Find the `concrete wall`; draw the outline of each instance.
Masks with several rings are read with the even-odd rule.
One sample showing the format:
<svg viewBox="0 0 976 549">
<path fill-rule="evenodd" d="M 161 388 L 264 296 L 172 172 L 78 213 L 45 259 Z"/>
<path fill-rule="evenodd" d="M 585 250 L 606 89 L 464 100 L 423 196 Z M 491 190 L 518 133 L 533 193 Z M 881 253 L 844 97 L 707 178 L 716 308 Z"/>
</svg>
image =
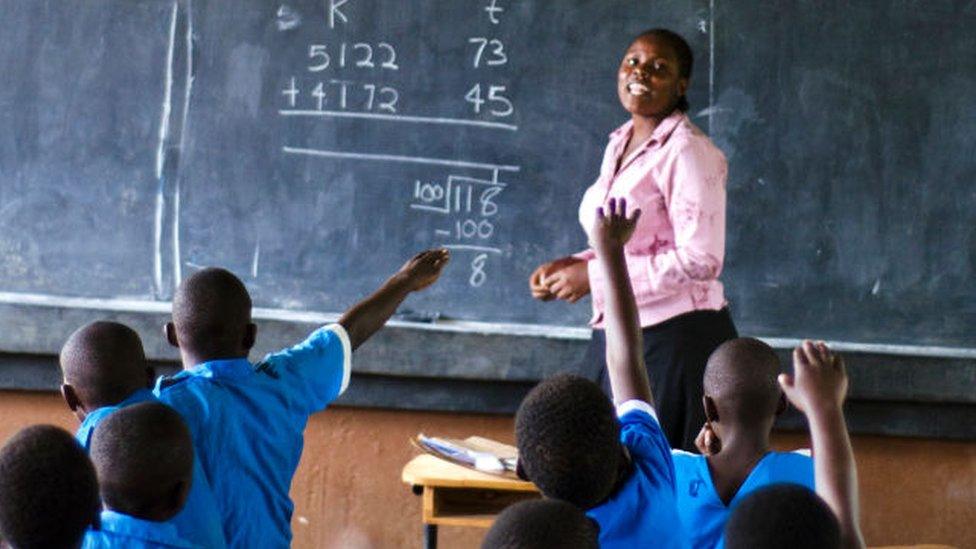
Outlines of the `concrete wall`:
<svg viewBox="0 0 976 549">
<path fill-rule="evenodd" d="M 421 431 L 431 434 L 462 437 L 475 433 L 509 442 L 512 438 L 512 421 L 510 417 L 335 408 L 314 416 L 307 431 L 305 452 L 291 492 L 297 506 L 293 522 L 296 548 L 392 548 L 420 546 L 420 502 L 399 479 L 400 468 L 414 453 L 408 442 L 409 437 Z M 860 474 L 863 522 L 868 542 L 873 546 L 922 543 L 939 543 L 976 548 L 976 443 L 857 436 L 855 446 Z M 73 430 L 76 423 L 55 393 L 0 392 L 0 440 L 4 440 L 21 427 L 36 423 L 51 423 Z M 441 546 L 447 548 L 478 547 L 481 531 L 441 528 Z M 786 449 L 807 445 L 804 436 L 789 433 L 777 435 L 777 445 Z"/>
</svg>

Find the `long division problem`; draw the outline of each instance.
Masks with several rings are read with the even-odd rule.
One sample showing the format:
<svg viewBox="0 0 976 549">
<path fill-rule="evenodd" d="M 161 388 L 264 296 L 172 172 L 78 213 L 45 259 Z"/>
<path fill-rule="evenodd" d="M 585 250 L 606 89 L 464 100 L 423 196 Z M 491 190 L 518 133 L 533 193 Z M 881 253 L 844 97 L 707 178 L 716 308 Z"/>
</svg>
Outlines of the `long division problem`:
<svg viewBox="0 0 976 549">
<path fill-rule="evenodd" d="M 397 84 L 400 71 L 409 71 L 414 59 L 403 55 L 396 40 L 358 40 L 347 35 L 358 17 L 366 17 L 372 7 L 370 0 L 325 0 L 326 16 L 320 23 L 323 37 L 299 45 L 304 66 L 281 81 L 278 110 L 281 117 L 316 117 L 320 119 L 353 118 L 383 123 L 421 124 L 476 128 L 486 131 L 518 132 L 515 120 L 518 107 L 512 97 L 511 83 L 505 72 L 512 53 L 497 31 L 505 23 L 505 0 L 485 0 L 471 5 L 472 32 L 461 43 L 448 45 L 452 51 L 464 50 L 464 84 L 453 91 L 456 109 L 432 116 L 416 109 L 425 103 L 423 97 L 413 97 Z M 287 146 L 281 150 L 286 154 L 325 158 L 426 165 L 437 167 L 429 176 L 403 182 L 412 185 L 408 209 L 428 226 L 435 226 L 429 235 L 432 246 L 441 246 L 469 254 L 467 284 L 477 289 L 489 282 L 490 258 L 504 256 L 504 245 L 498 241 L 499 199 L 520 167 L 487 162 L 472 158 L 433 158 L 421 151 L 333 150 Z M 506 181 L 500 180 L 500 173 L 506 173 Z"/>
</svg>

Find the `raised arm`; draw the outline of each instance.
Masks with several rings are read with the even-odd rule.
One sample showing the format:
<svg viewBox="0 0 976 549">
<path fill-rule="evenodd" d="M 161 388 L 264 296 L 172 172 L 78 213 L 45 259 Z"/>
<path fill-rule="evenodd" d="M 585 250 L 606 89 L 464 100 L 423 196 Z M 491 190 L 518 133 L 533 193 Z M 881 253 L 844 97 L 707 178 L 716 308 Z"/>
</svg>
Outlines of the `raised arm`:
<svg viewBox="0 0 976 549">
<path fill-rule="evenodd" d="M 375 293 L 352 307 L 344 313 L 339 322 L 348 333 L 353 351 L 357 348 L 383 326 L 395 312 L 397 308 L 410 293 L 424 289 L 436 281 L 449 260 L 449 252 L 445 249 L 437 249 L 422 252 L 413 257 L 383 284 Z"/>
<path fill-rule="evenodd" d="M 842 358 L 832 353 L 825 344 L 805 341 L 793 352 L 794 366 L 794 375 L 781 374 L 779 381 L 789 400 L 807 416 L 810 427 L 814 457 L 816 492 L 825 500 L 836 516 L 841 528 L 842 546 L 849 549 L 860 549 L 865 547 L 859 524 L 859 509 L 856 465 L 850 439 L 844 419 L 843 408 L 848 386 L 848 379 Z"/>
<path fill-rule="evenodd" d="M 606 273 L 606 360 L 613 397 L 616 404 L 635 399 L 654 404 L 643 358 L 642 335 L 637 308 L 628 273 L 624 252 L 624 246 L 633 233 L 640 211 L 636 208 L 628 218 L 626 199 L 610 199 L 606 213 L 602 208 L 598 209 L 592 232 L 592 244 L 597 260 Z"/>
</svg>

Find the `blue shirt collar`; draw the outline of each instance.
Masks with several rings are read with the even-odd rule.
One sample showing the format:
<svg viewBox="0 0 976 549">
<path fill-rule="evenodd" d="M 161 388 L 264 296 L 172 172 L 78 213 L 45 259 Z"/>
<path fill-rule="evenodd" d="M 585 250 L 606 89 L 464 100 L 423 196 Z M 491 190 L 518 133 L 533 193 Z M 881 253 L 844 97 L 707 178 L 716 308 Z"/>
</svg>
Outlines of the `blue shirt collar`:
<svg viewBox="0 0 976 549">
<path fill-rule="evenodd" d="M 155 396 L 150 389 L 139 389 L 131 394 L 125 399 L 115 405 L 98 408 L 88 413 L 81 425 L 76 433 L 76 438 L 83 447 L 88 449 L 91 441 L 90 439 L 95 428 L 102 420 L 112 413 L 127 406 L 143 402 L 157 400 Z"/>
<path fill-rule="evenodd" d="M 231 379 L 249 376 L 253 373 L 253 367 L 247 358 L 234 358 L 232 359 L 221 359 L 208 361 L 200 363 L 189 370 L 189 375 L 208 377 L 216 379 Z"/>
<path fill-rule="evenodd" d="M 154 542 L 159 544 L 180 547 L 191 547 L 180 538 L 174 525 L 169 522 L 157 522 L 145 520 L 111 510 L 104 510 L 100 512 L 101 531 L 121 536 Z"/>
</svg>

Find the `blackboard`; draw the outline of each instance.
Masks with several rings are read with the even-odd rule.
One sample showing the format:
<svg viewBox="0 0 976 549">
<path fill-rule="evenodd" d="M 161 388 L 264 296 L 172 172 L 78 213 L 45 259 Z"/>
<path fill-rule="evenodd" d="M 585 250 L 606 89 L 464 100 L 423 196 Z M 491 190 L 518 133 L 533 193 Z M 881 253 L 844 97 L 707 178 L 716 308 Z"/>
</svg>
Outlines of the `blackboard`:
<svg viewBox="0 0 976 549">
<path fill-rule="evenodd" d="M 976 234 L 973 228 L 976 116 L 968 98 L 976 92 L 974 8 L 954 2 L 904 2 L 875 6 L 835 2 L 771 7 L 764 2 L 574 0 L 570 2 L 327 0 L 269 3 L 260 0 L 33 2 L 5 1 L 0 26 L 0 116 L 7 128 L 0 142 L 0 291 L 11 301 L 19 294 L 163 303 L 181 278 L 203 265 L 224 265 L 243 277 L 261 308 L 294 311 L 339 311 L 372 289 L 415 250 L 436 245 L 455 246 L 453 264 L 441 284 L 404 305 L 419 315 L 491 323 L 584 326 L 589 306 L 533 303 L 525 281 L 538 262 L 581 249 L 586 241 L 576 222 L 577 201 L 596 176 L 607 134 L 626 119 L 614 92 L 616 65 L 631 36 L 649 26 L 669 27 L 687 37 L 696 55 L 689 114 L 725 151 L 730 161 L 728 244 L 723 278 L 740 332 L 768 336 L 811 336 L 857 342 L 974 347 Z"/>
</svg>

